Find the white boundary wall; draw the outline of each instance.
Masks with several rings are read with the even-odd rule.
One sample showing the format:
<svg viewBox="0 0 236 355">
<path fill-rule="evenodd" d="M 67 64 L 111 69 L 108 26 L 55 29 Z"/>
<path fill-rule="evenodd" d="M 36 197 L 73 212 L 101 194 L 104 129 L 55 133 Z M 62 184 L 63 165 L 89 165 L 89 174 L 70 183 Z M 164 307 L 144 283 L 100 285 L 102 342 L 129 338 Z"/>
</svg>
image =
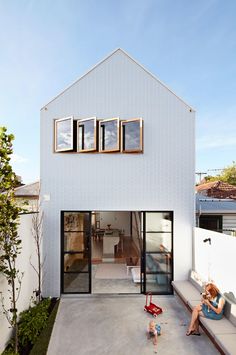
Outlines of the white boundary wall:
<svg viewBox="0 0 236 355">
<path fill-rule="evenodd" d="M 222 292 L 232 292 L 236 298 L 236 284 L 235 280 L 236 260 L 236 237 L 199 228 L 195 228 L 195 239 L 194 243 L 195 249 L 194 253 L 195 261 L 195 271 L 206 281 L 212 279 Z M 208 242 L 204 243 L 203 240 L 211 237 L 211 246 Z"/>
<path fill-rule="evenodd" d="M 35 272 L 30 264 L 30 257 L 32 262 L 35 266 L 36 257 L 35 246 L 34 241 L 32 237 L 32 218 L 33 214 L 25 214 L 20 216 L 20 223 L 18 229 L 19 236 L 22 241 L 22 250 L 20 255 L 18 259 L 18 267 L 20 271 L 24 272 L 24 276 L 22 282 L 22 287 L 19 301 L 18 302 L 18 309 L 20 312 L 28 308 L 30 303 L 30 299 L 33 294 L 33 292 L 37 287 L 37 278 Z M 2 308 L 0 304 L 0 353 L 2 353 L 11 334 L 11 329 L 9 329 L 9 325 L 5 317 L 2 312 Z M 5 304 L 8 297 L 7 291 L 8 287 L 4 278 L 0 273 L 0 291 L 2 292 L 5 299 Z"/>
</svg>

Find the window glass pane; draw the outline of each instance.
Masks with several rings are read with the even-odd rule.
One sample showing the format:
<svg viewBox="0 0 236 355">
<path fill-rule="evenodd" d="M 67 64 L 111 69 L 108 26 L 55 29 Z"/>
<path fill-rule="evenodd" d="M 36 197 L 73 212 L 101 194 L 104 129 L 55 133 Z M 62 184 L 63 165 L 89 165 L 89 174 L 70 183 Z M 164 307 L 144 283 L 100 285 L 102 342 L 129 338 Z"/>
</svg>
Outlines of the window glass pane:
<svg viewBox="0 0 236 355">
<path fill-rule="evenodd" d="M 79 293 L 82 292 L 89 292 L 89 273 L 64 273 L 64 292 L 68 292 L 66 293 L 73 292 Z"/>
<path fill-rule="evenodd" d="M 78 149 L 81 150 L 91 150 L 96 149 L 95 144 L 95 127 L 96 129 L 95 124 L 96 121 L 94 119 L 83 121 L 82 121 L 77 124 L 79 124 L 78 135 Z"/>
<path fill-rule="evenodd" d="M 111 121 L 103 122 L 101 123 L 100 140 L 100 144 L 101 150 L 114 150 L 119 149 L 118 136 L 118 129 L 119 125 L 118 124 L 118 120 L 113 120 Z"/>
<path fill-rule="evenodd" d="M 137 121 L 126 122 L 123 124 L 124 126 L 124 150 L 141 150 L 141 146 L 140 141 L 141 137 L 140 136 L 140 122 L 139 120 Z"/>
<path fill-rule="evenodd" d="M 147 211 L 146 216 L 146 231 L 149 232 L 153 232 L 151 231 L 158 232 L 170 232 L 172 231 L 172 227 L 171 214 L 168 212 L 160 212 L 148 213 Z"/>
<path fill-rule="evenodd" d="M 89 213 L 68 212 L 67 212 L 65 212 L 64 215 L 64 231 L 84 231 L 89 232 L 90 223 L 89 222 Z"/>
<path fill-rule="evenodd" d="M 64 254 L 64 271 L 68 272 L 72 271 L 75 272 L 88 271 L 88 258 L 85 258 L 83 254 L 84 253 L 74 253 L 72 254 Z"/>
<path fill-rule="evenodd" d="M 172 241 L 172 234 L 170 233 L 157 233 L 153 232 L 155 233 L 146 233 L 146 251 L 149 252 L 160 252 L 158 251 L 165 252 L 171 252 L 172 248 L 171 239 Z"/>
<path fill-rule="evenodd" d="M 55 135 L 56 133 L 56 150 L 60 150 L 60 151 L 73 149 L 73 144 L 72 125 L 72 119 L 64 119 L 66 120 L 55 121 L 55 126 L 56 130 Z"/>
<path fill-rule="evenodd" d="M 146 272 L 152 272 L 157 273 L 162 272 L 167 273 L 171 273 L 171 255 L 170 253 L 152 254 L 148 253 L 147 255 L 146 253 Z"/>
<path fill-rule="evenodd" d="M 154 293 L 171 293 L 172 289 L 171 288 L 171 276 L 167 274 L 146 274 L 146 292 L 150 291 Z"/>
<path fill-rule="evenodd" d="M 85 247 L 84 243 L 86 238 L 85 233 L 81 232 L 65 232 L 64 235 L 64 251 L 84 251 Z"/>
</svg>

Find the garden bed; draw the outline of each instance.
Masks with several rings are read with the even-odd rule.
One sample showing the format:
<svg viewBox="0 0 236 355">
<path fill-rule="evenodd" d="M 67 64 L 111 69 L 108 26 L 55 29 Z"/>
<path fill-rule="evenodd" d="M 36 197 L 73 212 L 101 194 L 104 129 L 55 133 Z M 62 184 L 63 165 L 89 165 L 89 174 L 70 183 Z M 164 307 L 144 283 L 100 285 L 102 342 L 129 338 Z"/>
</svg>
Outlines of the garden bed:
<svg viewBox="0 0 236 355">
<path fill-rule="evenodd" d="M 20 314 L 19 329 L 19 355 L 46 355 L 48 346 L 50 340 L 51 334 L 56 316 L 59 304 L 59 299 L 53 298 L 49 299 L 45 299 L 35 306 L 28 309 Z M 14 353 L 12 350 L 12 343 L 10 343 L 2 355 L 13 355 Z"/>
</svg>

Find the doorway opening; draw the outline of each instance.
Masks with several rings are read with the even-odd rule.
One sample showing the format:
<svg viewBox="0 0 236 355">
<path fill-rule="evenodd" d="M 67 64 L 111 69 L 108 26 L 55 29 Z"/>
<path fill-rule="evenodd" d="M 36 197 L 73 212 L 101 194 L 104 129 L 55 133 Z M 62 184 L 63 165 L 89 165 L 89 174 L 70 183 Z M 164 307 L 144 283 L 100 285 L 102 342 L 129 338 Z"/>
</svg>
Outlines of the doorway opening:
<svg viewBox="0 0 236 355">
<path fill-rule="evenodd" d="M 140 284 L 142 239 L 141 236 L 141 212 L 119 211 L 96 211 L 92 213 L 91 223 L 92 237 L 91 257 L 92 269 L 92 293 L 141 293 Z"/>
<path fill-rule="evenodd" d="M 171 284 L 173 277 L 173 211 L 162 212 L 156 211 L 61 211 L 61 293 L 130 294 L 151 292 L 155 294 L 169 294 L 173 292 Z"/>
</svg>

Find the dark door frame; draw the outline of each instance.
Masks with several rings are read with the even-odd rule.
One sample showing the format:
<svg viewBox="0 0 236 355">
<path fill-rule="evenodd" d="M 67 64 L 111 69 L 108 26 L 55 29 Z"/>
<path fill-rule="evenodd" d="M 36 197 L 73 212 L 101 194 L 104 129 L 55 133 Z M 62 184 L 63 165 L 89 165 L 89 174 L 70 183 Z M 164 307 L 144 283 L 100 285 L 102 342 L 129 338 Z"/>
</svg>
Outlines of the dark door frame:
<svg viewBox="0 0 236 355">
<path fill-rule="evenodd" d="M 60 213 L 61 237 L 61 258 L 60 263 L 61 267 L 61 271 L 60 282 L 61 280 L 60 288 L 61 294 L 92 294 L 92 281 L 91 248 L 91 238 L 92 234 L 91 225 L 91 221 L 92 211 L 70 210 L 61 210 Z M 64 270 L 64 254 L 74 254 L 74 252 L 64 252 L 64 212 L 69 212 L 85 213 L 89 213 L 89 232 L 87 236 L 87 242 L 88 264 L 88 272 L 82 272 L 84 273 L 88 273 L 89 281 L 89 288 L 88 292 L 64 292 L 64 273 L 66 273 Z M 142 250 L 140 250 L 141 267 L 140 268 L 140 293 L 145 295 L 148 291 L 146 288 L 147 284 L 146 280 L 147 276 L 146 269 L 146 213 L 170 213 L 172 218 L 171 243 L 172 247 L 171 254 L 171 278 L 170 283 L 173 279 L 174 269 L 174 246 L 173 242 L 174 218 L 174 211 L 142 211 L 124 211 L 127 212 L 140 212 L 142 217 L 142 222 L 140 228 L 143 239 Z M 166 295 L 173 294 L 173 289 L 170 284 L 170 292 L 152 292 L 153 294 L 157 294 Z M 103 211 L 106 212 L 115 212 L 113 211 Z M 80 273 L 78 272 L 70 272 L 73 273 Z M 116 212 L 121 212 L 120 210 Z"/>
<path fill-rule="evenodd" d="M 172 225 L 171 234 L 171 254 L 170 252 L 171 258 L 171 271 L 170 273 L 158 272 L 152 274 L 157 274 L 170 275 L 170 292 L 166 291 L 167 292 L 153 292 L 152 290 L 152 294 L 168 295 L 173 294 L 173 289 L 172 284 L 174 272 L 174 246 L 173 242 L 174 218 L 174 212 L 172 211 L 142 211 L 143 217 L 143 230 L 142 228 L 143 234 L 143 249 L 141 253 L 141 293 L 145 294 L 150 291 L 148 290 L 147 289 L 147 280 L 146 255 L 148 252 L 146 249 L 146 213 L 169 213 L 171 216 Z M 160 254 L 163 252 L 150 252 L 153 253 Z"/>
<path fill-rule="evenodd" d="M 61 266 L 61 277 L 60 290 L 61 294 L 91 294 L 91 211 L 87 211 L 67 210 L 61 210 L 60 214 L 61 232 L 61 258 L 60 262 Z M 69 252 L 65 252 L 64 249 L 64 213 L 71 213 L 69 212 L 80 213 L 85 213 L 89 214 L 89 231 L 87 234 L 85 231 L 86 239 L 86 248 L 85 252 L 87 253 L 88 257 L 88 271 L 86 272 L 68 272 L 69 273 L 73 273 L 77 274 L 82 273 L 86 273 L 88 274 L 89 282 L 89 287 L 87 292 L 66 292 L 64 289 L 64 273 L 68 273 L 64 271 L 64 255 L 67 254 L 84 253 L 82 252 Z"/>
</svg>

